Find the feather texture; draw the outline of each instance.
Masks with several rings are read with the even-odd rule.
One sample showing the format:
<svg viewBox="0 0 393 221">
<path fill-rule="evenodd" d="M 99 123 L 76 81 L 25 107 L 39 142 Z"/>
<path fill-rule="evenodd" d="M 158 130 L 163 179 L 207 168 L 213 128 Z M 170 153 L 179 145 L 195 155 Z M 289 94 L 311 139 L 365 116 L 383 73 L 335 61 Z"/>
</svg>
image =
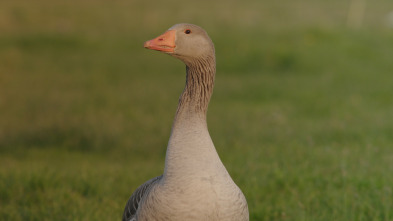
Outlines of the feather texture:
<svg viewBox="0 0 393 221">
<path fill-rule="evenodd" d="M 147 195 L 152 186 L 153 186 L 162 178 L 162 174 L 161 176 L 159 176 L 149 180 L 137 188 L 134 192 L 130 197 L 125 207 L 123 215 L 122 221 L 132 221 L 136 220 L 136 214 L 140 203 Z"/>
</svg>

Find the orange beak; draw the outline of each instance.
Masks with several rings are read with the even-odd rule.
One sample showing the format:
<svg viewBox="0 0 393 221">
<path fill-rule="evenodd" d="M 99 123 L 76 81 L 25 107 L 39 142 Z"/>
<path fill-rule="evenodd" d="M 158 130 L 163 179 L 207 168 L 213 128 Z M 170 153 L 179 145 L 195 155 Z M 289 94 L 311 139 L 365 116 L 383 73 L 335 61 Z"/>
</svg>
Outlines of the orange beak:
<svg viewBox="0 0 393 221">
<path fill-rule="evenodd" d="M 163 34 L 151 40 L 145 42 L 144 45 L 145 48 L 159 51 L 166 52 L 174 52 L 174 48 L 176 47 L 175 42 L 175 30 L 168 30 Z"/>
</svg>

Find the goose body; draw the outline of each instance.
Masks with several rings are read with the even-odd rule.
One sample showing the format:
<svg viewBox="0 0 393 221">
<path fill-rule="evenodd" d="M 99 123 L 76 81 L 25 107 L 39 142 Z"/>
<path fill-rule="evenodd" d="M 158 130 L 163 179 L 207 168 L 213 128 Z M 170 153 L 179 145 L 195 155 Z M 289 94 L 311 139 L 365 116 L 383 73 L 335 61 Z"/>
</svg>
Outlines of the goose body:
<svg viewBox="0 0 393 221">
<path fill-rule="evenodd" d="M 196 25 L 188 24 L 177 24 L 162 35 L 145 43 L 146 48 L 164 52 L 183 61 L 186 66 L 186 86 L 180 98 L 167 148 L 164 173 L 160 176 L 152 179 L 141 185 L 131 196 L 126 205 L 123 216 L 123 221 L 156 221 L 169 220 L 173 221 L 204 220 L 216 221 L 220 220 L 231 221 L 244 221 L 249 220 L 248 206 L 243 193 L 233 181 L 220 159 L 209 134 L 206 121 L 206 115 L 209 101 L 212 94 L 216 69 L 214 45 L 204 30 Z"/>
</svg>

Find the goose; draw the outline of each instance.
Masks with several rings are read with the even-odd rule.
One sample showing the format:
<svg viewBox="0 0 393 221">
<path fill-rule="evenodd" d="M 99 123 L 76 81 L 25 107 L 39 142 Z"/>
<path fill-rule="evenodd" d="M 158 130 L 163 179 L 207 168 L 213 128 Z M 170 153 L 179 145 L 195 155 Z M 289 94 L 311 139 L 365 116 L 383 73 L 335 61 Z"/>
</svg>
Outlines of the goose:
<svg viewBox="0 0 393 221">
<path fill-rule="evenodd" d="M 125 207 L 122 221 L 161 221 L 165 220 L 178 221 L 208 220 L 215 221 L 221 220 L 230 221 L 249 221 L 249 213 L 246 199 L 239 187 L 233 181 L 219 157 L 208 131 L 206 117 L 208 106 L 213 90 L 216 69 L 215 50 L 212 40 L 203 29 L 196 25 L 183 23 L 174 25 L 163 34 L 144 43 L 145 48 L 163 52 L 181 60 L 186 66 L 186 80 L 185 87 L 180 97 L 167 148 L 164 171 L 162 175 L 149 180 L 136 189 L 129 199 Z"/>
</svg>

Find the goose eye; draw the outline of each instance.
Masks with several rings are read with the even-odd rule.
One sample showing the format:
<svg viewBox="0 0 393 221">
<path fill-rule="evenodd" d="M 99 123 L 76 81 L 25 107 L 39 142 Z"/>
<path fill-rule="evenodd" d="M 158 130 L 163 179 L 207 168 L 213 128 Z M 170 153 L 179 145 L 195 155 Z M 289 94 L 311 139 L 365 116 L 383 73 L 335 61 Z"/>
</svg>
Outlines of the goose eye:
<svg viewBox="0 0 393 221">
<path fill-rule="evenodd" d="M 184 33 L 186 34 L 190 34 L 191 32 L 190 28 L 189 30 L 188 28 L 187 31 L 186 29 Z"/>
</svg>

